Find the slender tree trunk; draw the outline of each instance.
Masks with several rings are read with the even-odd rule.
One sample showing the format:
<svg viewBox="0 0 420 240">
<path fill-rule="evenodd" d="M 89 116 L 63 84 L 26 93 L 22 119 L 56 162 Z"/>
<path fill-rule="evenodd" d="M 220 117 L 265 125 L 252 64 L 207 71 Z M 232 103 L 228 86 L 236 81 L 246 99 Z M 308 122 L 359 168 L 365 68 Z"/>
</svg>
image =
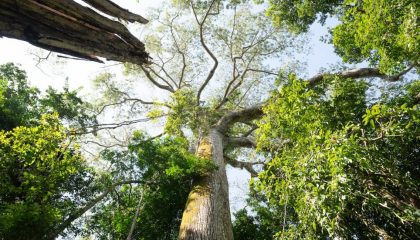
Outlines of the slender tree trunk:
<svg viewBox="0 0 420 240">
<path fill-rule="evenodd" d="M 223 135 L 215 129 L 211 129 L 209 136 L 200 141 L 197 151 L 197 155 L 202 157 L 211 158 L 219 168 L 207 176 L 202 177 L 196 180 L 192 190 L 189 195 L 184 211 L 180 228 L 179 239 L 184 240 L 229 240 L 233 239 L 233 235 L 230 214 L 228 190 L 228 185 L 225 167 L 225 163 L 223 157 Z"/>
</svg>

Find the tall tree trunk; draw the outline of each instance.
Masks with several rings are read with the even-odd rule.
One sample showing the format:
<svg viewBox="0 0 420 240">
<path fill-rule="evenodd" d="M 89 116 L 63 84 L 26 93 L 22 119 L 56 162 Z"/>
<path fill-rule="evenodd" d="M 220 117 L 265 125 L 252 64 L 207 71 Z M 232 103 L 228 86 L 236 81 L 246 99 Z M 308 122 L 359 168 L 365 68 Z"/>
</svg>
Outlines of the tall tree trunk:
<svg viewBox="0 0 420 240">
<path fill-rule="evenodd" d="M 223 157 L 223 135 L 215 129 L 212 129 L 208 137 L 201 139 L 197 151 L 197 155 L 201 157 L 211 158 L 218 168 L 207 176 L 202 177 L 196 180 L 192 190 L 189 195 L 184 211 L 180 228 L 179 239 L 184 240 L 229 240 L 233 239 L 233 235 L 230 214 L 228 190 L 228 185 L 226 173 L 225 164 Z"/>
</svg>

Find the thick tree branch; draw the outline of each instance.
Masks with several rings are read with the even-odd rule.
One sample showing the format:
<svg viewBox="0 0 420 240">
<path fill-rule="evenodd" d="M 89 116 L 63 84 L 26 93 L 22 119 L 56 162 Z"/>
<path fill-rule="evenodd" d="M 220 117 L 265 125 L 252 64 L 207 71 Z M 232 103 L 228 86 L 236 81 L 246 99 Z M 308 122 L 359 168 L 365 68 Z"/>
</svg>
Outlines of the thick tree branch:
<svg viewBox="0 0 420 240">
<path fill-rule="evenodd" d="M 110 60 L 140 64 L 148 62 L 148 55 L 145 51 L 144 44 L 135 37 L 120 23 L 107 18 L 87 7 L 82 6 L 74 1 L 32 0 L 23 1 L 9 0 L 2 0 L 0 3 L 0 36 L 4 36 L 26 41 L 36 46 L 52 51 L 70 55 L 80 58 L 93 61 L 102 62 L 96 56 L 104 57 Z"/>
<path fill-rule="evenodd" d="M 325 76 L 332 75 L 341 76 L 339 77 L 348 78 L 354 78 L 352 79 L 361 78 L 366 78 L 377 77 L 383 79 L 387 81 L 398 81 L 401 77 L 402 76 L 410 71 L 415 65 L 413 64 L 406 69 L 400 73 L 395 75 L 390 76 L 385 74 L 381 73 L 379 69 L 373 68 L 358 68 L 345 71 L 337 73 L 329 74 L 331 73 L 318 74 L 307 80 L 309 81 L 311 85 L 315 85 L 323 80 Z"/>
<path fill-rule="evenodd" d="M 82 0 L 97 9 L 109 15 L 114 17 L 119 18 L 126 20 L 130 22 L 139 22 L 144 24 L 148 23 L 148 20 L 137 14 L 132 13 L 126 9 L 121 8 L 121 7 L 109 0 Z"/>
<path fill-rule="evenodd" d="M 259 104 L 252 107 L 239 111 L 235 112 L 231 112 L 223 116 L 214 127 L 220 132 L 224 134 L 234 123 L 241 122 L 247 122 L 260 118 L 263 114 L 262 108 L 262 104 Z"/>
<path fill-rule="evenodd" d="M 265 163 L 260 162 L 249 162 L 239 161 L 231 158 L 227 156 L 224 156 L 225 161 L 230 165 L 233 167 L 247 170 L 251 175 L 251 177 L 256 177 L 258 176 L 258 172 L 253 168 L 254 165 L 263 164 Z"/>
<path fill-rule="evenodd" d="M 255 139 L 254 139 L 250 137 L 228 137 L 225 139 L 227 147 L 234 147 L 232 148 L 240 147 L 251 148 L 255 148 L 256 146 L 256 144 Z"/>
</svg>

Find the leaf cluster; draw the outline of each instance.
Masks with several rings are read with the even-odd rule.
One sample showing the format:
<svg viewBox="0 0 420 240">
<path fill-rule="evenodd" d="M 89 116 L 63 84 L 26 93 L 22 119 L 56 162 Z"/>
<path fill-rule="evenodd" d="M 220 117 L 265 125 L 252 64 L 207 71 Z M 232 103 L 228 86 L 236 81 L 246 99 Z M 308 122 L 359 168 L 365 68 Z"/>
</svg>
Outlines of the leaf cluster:
<svg viewBox="0 0 420 240">
<path fill-rule="evenodd" d="M 88 221 L 89 233 L 93 233 L 100 239 L 122 239 L 126 237 L 131 226 L 133 217 L 138 206 L 140 207 L 140 213 L 136 221 L 134 236 L 137 239 L 177 239 L 181 216 L 190 190 L 192 186 L 192 180 L 196 177 L 205 175 L 216 168 L 213 163 L 209 160 L 199 158 L 188 151 L 188 142 L 182 137 L 165 137 L 153 139 L 148 139 L 144 134 L 136 132 L 127 152 L 108 151 L 104 153 L 104 158 L 113 164 L 112 177 L 124 177 L 128 175 L 142 179 L 143 184 L 126 186 L 120 188 L 113 192 L 108 201 L 96 207 L 94 211 L 94 216 Z M 129 166 L 128 168 L 121 168 L 122 165 Z M 139 198 L 142 201 L 139 206 Z"/>
<path fill-rule="evenodd" d="M 419 36 L 418 15 L 420 6 L 417 1 L 409 0 L 348 0 L 340 1 L 336 0 L 308 1 L 269 0 L 269 6 L 267 13 L 272 17 L 274 22 L 282 26 L 287 26 L 291 31 L 299 33 L 308 31 L 310 25 L 318 18 L 322 24 L 328 16 L 338 17 L 340 23 L 332 29 L 332 40 L 336 53 L 342 57 L 345 62 L 356 63 L 367 61 L 373 65 L 378 66 L 382 72 L 389 74 L 400 72 L 408 66 L 413 65 L 418 66 L 420 40 Z"/>
<path fill-rule="evenodd" d="M 26 73 L 16 65 L 12 63 L 7 63 L 0 66 L 0 129 L 7 130 L 11 130 L 18 126 L 36 125 L 38 124 L 42 114 L 55 112 L 59 114 L 59 118 L 64 122 L 74 127 L 84 127 L 91 123 L 95 123 L 96 119 L 87 112 L 86 105 L 77 94 L 77 90 L 70 91 L 66 86 L 62 92 L 49 88 L 43 97 L 39 89 L 32 87 L 28 84 Z"/>
<path fill-rule="evenodd" d="M 70 146 L 71 141 L 67 136 L 65 129 L 60 125 L 57 114 L 42 116 L 38 126 L 19 126 L 10 131 L 0 130 L 0 181 L 1 185 L 0 194 L 0 239 L 41 239 L 78 207 L 91 193 L 88 187 L 94 176 L 93 172 L 81 157 L 76 148 Z"/>
<path fill-rule="evenodd" d="M 413 90 L 418 88 L 418 81 L 412 84 L 398 96 L 390 99 L 384 99 L 371 106 L 367 106 L 365 93 L 367 85 L 362 81 L 332 77 L 322 85 L 312 87 L 290 74 L 288 83 L 282 86 L 273 94 L 264 110 L 266 114 L 260 123 L 258 146 L 271 159 L 253 186 L 257 192 L 264 194 L 270 202 L 276 205 L 291 207 L 297 219 L 288 223 L 284 231 L 279 231 L 275 236 L 281 238 L 294 239 L 298 238 L 315 239 L 328 237 L 359 238 L 391 237 L 399 239 L 412 239 L 418 237 L 415 229 L 419 227 L 418 205 L 414 202 L 419 198 L 416 193 L 419 187 L 419 169 L 416 163 L 418 159 L 419 114 L 418 107 L 413 99 Z"/>
</svg>

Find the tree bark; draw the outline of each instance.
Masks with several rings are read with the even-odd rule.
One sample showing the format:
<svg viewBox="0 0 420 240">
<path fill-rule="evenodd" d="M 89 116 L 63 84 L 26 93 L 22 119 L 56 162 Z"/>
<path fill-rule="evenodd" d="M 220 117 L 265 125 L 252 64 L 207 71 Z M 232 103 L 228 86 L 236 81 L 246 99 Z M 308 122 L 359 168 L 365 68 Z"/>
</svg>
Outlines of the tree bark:
<svg viewBox="0 0 420 240">
<path fill-rule="evenodd" d="M 98 13 L 92 9 L 81 5 L 74 1 L 54 0 L 0 0 L 0 37 L 8 37 L 26 41 L 34 45 L 48 50 L 73 56 L 93 61 L 102 62 L 98 57 L 103 57 L 109 60 L 114 60 L 124 62 L 130 62 L 136 64 L 148 63 L 148 55 L 145 51 L 144 44 L 128 31 L 128 29 L 122 24 L 106 17 Z M 116 17 L 130 21 L 138 21 L 143 23 L 148 22 L 143 17 L 129 12 L 106 0 L 101 1 L 87 1 L 92 5 L 103 11 Z"/>
<path fill-rule="evenodd" d="M 211 158 L 218 169 L 212 172 L 207 175 L 195 180 L 192 191 L 190 192 L 182 218 L 179 235 L 179 239 L 184 240 L 229 240 L 233 239 L 232 225 L 231 223 L 228 190 L 228 183 L 226 173 L 225 164 L 223 156 L 223 135 L 214 128 L 210 130 L 208 137 L 201 139 L 196 154 L 201 157 L 207 158 Z"/>
</svg>

